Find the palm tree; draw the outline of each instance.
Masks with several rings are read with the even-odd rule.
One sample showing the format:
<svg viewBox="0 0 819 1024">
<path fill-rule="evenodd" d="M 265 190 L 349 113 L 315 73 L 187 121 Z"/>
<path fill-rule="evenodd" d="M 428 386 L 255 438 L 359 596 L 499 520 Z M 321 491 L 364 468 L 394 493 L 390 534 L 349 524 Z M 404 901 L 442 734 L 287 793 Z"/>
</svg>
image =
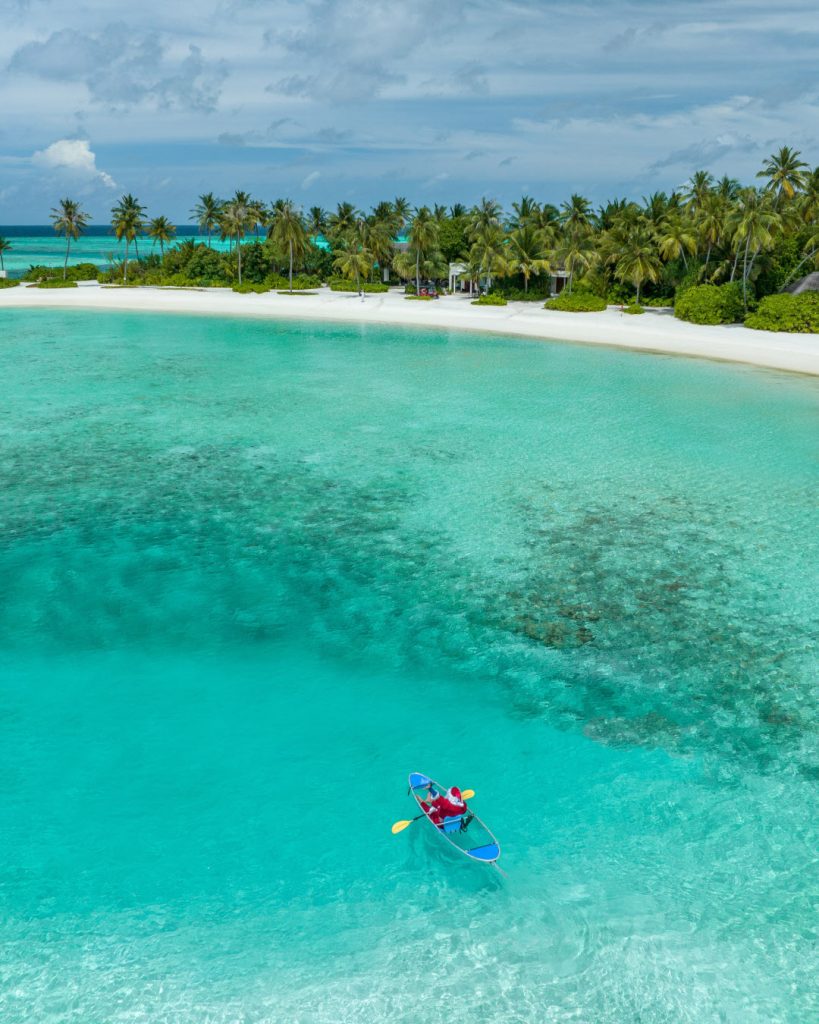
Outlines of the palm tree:
<svg viewBox="0 0 819 1024">
<path fill-rule="evenodd" d="M 319 206 L 313 206 L 308 210 L 306 228 L 310 236 L 314 239 L 319 236 L 323 236 L 327 228 L 327 224 L 328 216 L 326 211 Z"/>
<path fill-rule="evenodd" d="M 211 233 L 218 225 L 224 203 L 210 192 L 199 196 L 199 200 L 191 212 L 200 230 L 204 229 L 207 233 L 207 246 L 211 246 Z"/>
<path fill-rule="evenodd" d="M 775 208 L 779 195 L 774 201 L 774 207 L 770 206 L 769 193 L 760 193 L 756 188 L 746 188 L 741 191 L 732 223 L 734 229 L 733 240 L 736 245 L 737 258 L 743 251 L 743 302 L 747 311 L 747 283 L 758 253 L 763 249 L 771 246 L 776 232 L 782 221 Z M 748 258 L 750 252 L 751 256 L 750 264 Z"/>
<path fill-rule="evenodd" d="M 714 188 L 718 195 L 727 200 L 733 202 L 737 197 L 740 190 L 740 185 L 739 181 L 728 176 L 724 175 L 716 184 Z"/>
<path fill-rule="evenodd" d="M 0 270 L 4 270 L 3 253 L 9 251 L 12 247 L 11 243 L 6 239 L 0 235 Z"/>
<path fill-rule="evenodd" d="M 765 178 L 769 180 L 765 190 L 775 194 L 775 203 L 777 207 L 783 196 L 789 200 L 793 198 L 795 194 L 803 188 L 806 180 L 805 172 L 808 168 L 808 164 L 799 159 L 801 153 L 783 145 L 778 152 L 771 155 L 757 174 L 757 178 Z"/>
<path fill-rule="evenodd" d="M 490 224 L 479 229 L 473 236 L 473 242 L 470 252 L 470 259 L 479 269 L 479 274 L 485 274 L 487 290 L 491 289 L 493 273 L 498 276 L 503 276 L 507 269 L 507 265 L 505 257 L 505 236 L 502 228 L 497 224 Z"/>
<path fill-rule="evenodd" d="M 397 196 L 393 201 L 393 209 L 397 220 L 398 226 L 397 230 L 400 233 L 404 231 L 410 218 L 412 211 L 411 205 L 405 197 Z"/>
<path fill-rule="evenodd" d="M 78 239 L 90 220 L 90 216 L 84 212 L 76 201 L 66 198 L 61 200 L 57 208 L 52 208 L 51 217 L 55 232 L 63 235 L 66 239 L 66 249 L 63 278 L 65 280 L 67 276 L 67 264 L 69 256 L 71 241 Z"/>
<path fill-rule="evenodd" d="M 347 280 L 355 280 L 358 293 L 362 296 L 361 277 L 368 274 L 372 266 L 373 260 L 371 254 L 362 247 L 357 238 L 348 235 L 340 240 L 338 254 L 334 260 L 334 267 Z"/>
<path fill-rule="evenodd" d="M 573 285 L 574 276 L 577 269 L 587 270 L 595 263 L 598 257 L 594 239 L 589 230 L 579 227 L 572 231 L 566 232 L 558 244 L 555 255 L 569 274 L 567 290 L 571 293 Z"/>
<path fill-rule="evenodd" d="M 373 217 L 360 221 L 357 229 L 362 246 L 371 254 L 375 263 L 382 268 L 388 268 L 393 261 L 394 251 L 393 233 L 395 226 L 394 216 L 386 221 L 377 220 Z"/>
<path fill-rule="evenodd" d="M 134 241 L 136 253 L 136 258 L 139 259 L 138 244 L 138 235 L 144 230 L 143 216 L 146 208 L 130 193 L 122 196 L 118 204 L 118 208 L 122 210 L 131 220 L 133 227 L 132 240 Z"/>
<path fill-rule="evenodd" d="M 164 259 L 164 244 L 172 242 L 176 234 L 176 227 L 164 216 L 159 216 L 149 221 L 147 235 L 160 245 L 161 258 Z"/>
<path fill-rule="evenodd" d="M 118 241 L 125 240 L 125 255 L 123 263 L 123 280 L 127 284 L 128 262 L 128 252 L 130 243 L 136 240 L 137 233 L 142 229 L 142 224 L 139 204 L 135 204 L 134 198 L 130 194 L 122 197 L 118 204 L 111 209 L 112 219 L 112 227 Z"/>
<path fill-rule="evenodd" d="M 713 175 L 705 170 L 701 170 L 694 173 L 683 188 L 683 197 L 690 208 L 696 213 L 701 211 L 707 198 L 711 195 L 714 182 Z"/>
<path fill-rule="evenodd" d="M 721 243 L 724 236 L 726 220 L 729 208 L 729 202 L 717 192 L 711 192 L 703 200 L 696 222 L 697 228 L 702 239 L 707 244 L 706 257 L 703 272 L 707 272 L 712 249 Z"/>
<path fill-rule="evenodd" d="M 449 215 L 451 219 L 459 218 L 465 216 L 467 212 L 466 207 L 460 203 L 456 203 L 450 206 Z"/>
<path fill-rule="evenodd" d="M 510 269 L 523 275 L 524 281 L 524 291 L 528 293 L 528 286 L 531 275 L 550 271 L 549 253 L 543 232 L 529 223 L 526 223 L 509 234 L 507 260 Z"/>
<path fill-rule="evenodd" d="M 615 266 L 615 275 L 619 280 L 633 284 L 636 289 L 636 301 L 639 305 L 641 285 L 646 281 L 656 282 L 659 278 L 662 265 L 657 252 L 656 243 L 651 229 L 646 224 L 638 224 L 628 230 L 619 252 Z"/>
<path fill-rule="evenodd" d="M 420 293 L 420 269 L 422 259 L 429 255 L 437 246 L 439 226 L 428 207 L 424 206 L 417 210 L 409 229 L 409 241 L 410 249 L 415 253 L 416 261 L 416 294 Z"/>
<path fill-rule="evenodd" d="M 334 242 L 339 241 L 353 229 L 361 214 L 350 202 L 342 202 L 337 205 L 336 211 L 328 217 L 328 234 Z"/>
<path fill-rule="evenodd" d="M 290 200 L 285 200 L 272 221 L 268 236 L 272 239 L 279 248 L 288 250 L 289 256 L 289 291 L 293 292 L 293 272 L 294 258 L 302 258 L 306 249 L 308 238 L 301 215 Z"/>
<path fill-rule="evenodd" d="M 540 209 L 537 203 L 531 196 L 524 195 L 519 202 L 513 202 L 512 207 L 515 215 L 510 219 L 509 226 L 512 228 L 520 228 L 530 225 L 537 225 L 540 215 Z"/>
<path fill-rule="evenodd" d="M 254 207 L 250 196 L 244 192 L 237 191 L 233 198 L 224 205 L 220 220 L 220 226 L 223 233 L 229 237 L 236 239 L 238 262 L 238 284 L 242 284 L 241 253 L 241 241 L 247 230 L 251 230 L 256 221 L 257 211 Z"/>
<path fill-rule="evenodd" d="M 681 258 L 686 271 L 688 267 L 686 256 L 686 252 L 692 255 L 696 253 L 697 247 L 697 241 L 689 226 L 679 214 L 668 214 L 660 223 L 656 229 L 660 255 L 665 261 Z"/>
<path fill-rule="evenodd" d="M 574 229 L 578 228 L 591 229 L 593 225 L 593 214 L 589 200 L 578 194 L 572 194 L 569 201 L 561 204 L 559 222 L 568 229 Z"/>
<path fill-rule="evenodd" d="M 501 224 L 502 209 L 498 202 L 484 197 L 477 206 L 473 207 L 469 214 L 469 219 L 467 227 L 467 232 L 471 240 L 475 240 L 480 233 L 490 229 L 499 228 Z"/>
</svg>

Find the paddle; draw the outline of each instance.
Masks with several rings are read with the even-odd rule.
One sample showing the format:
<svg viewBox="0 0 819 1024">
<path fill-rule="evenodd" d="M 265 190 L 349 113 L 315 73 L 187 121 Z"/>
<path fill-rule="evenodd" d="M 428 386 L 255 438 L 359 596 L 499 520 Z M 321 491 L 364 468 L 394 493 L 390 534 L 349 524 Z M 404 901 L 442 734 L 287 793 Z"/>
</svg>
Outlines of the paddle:
<svg viewBox="0 0 819 1024">
<path fill-rule="evenodd" d="M 398 821 L 394 823 L 391 830 L 393 834 L 398 834 L 415 821 L 426 816 L 424 812 L 414 817 L 413 819 Z M 462 799 L 467 800 L 472 799 L 475 795 L 474 790 L 466 790 L 462 792 Z"/>
</svg>

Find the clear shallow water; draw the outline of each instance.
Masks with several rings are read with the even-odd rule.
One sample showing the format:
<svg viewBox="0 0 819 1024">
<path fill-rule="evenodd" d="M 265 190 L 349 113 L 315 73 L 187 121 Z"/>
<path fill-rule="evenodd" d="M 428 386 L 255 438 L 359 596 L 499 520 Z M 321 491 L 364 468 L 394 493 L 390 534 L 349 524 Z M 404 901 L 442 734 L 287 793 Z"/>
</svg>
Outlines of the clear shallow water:
<svg viewBox="0 0 819 1024">
<path fill-rule="evenodd" d="M 18 277 L 32 266 L 63 266 L 66 250 L 65 238 L 56 234 L 50 226 L 40 226 L 35 228 L 17 227 L 5 227 L 0 224 L 0 237 L 5 237 L 11 244 L 11 249 L 3 253 L 4 267 L 11 277 Z M 125 244 L 117 241 L 110 229 L 97 224 L 70 245 L 68 262 L 70 266 L 89 261 L 103 267 L 125 257 Z M 198 235 L 195 228 L 188 226 L 179 226 L 177 233 L 178 240 L 193 237 L 198 241 L 206 242 L 206 237 Z M 144 256 L 152 252 L 159 252 L 159 247 L 148 238 L 140 238 L 138 242 L 140 255 Z M 211 247 L 221 251 L 228 251 L 228 241 L 223 242 L 217 237 L 210 240 Z M 129 247 L 129 258 L 134 258 L 135 251 L 133 244 Z"/>
<path fill-rule="evenodd" d="M 816 385 L 800 378 L 698 362 L 433 332 L 185 318 L 14 311 L 4 315 L 0 359 L 0 527 L 0 832 L 4 853 L 0 885 L 0 1016 L 4 1021 L 433 1021 L 445 1010 L 452 1021 L 803 1022 L 816 1016 L 816 769 Z M 392 838 L 388 825 L 412 810 L 401 786 L 413 767 L 477 789 L 476 808 L 501 837 L 509 880 L 449 860 L 419 828 Z"/>
</svg>

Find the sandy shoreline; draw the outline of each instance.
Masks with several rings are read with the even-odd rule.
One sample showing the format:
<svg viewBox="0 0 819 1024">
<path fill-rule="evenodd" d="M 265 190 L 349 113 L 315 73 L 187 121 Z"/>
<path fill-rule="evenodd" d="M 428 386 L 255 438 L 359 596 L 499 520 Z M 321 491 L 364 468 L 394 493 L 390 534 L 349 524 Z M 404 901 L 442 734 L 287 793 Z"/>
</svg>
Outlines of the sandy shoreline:
<svg viewBox="0 0 819 1024">
<path fill-rule="evenodd" d="M 366 295 L 363 301 L 357 296 L 321 289 L 317 295 L 238 294 L 226 289 L 191 290 L 150 288 L 121 289 L 85 286 L 74 289 L 48 291 L 24 287 L 0 290 L 0 311 L 5 308 L 69 308 L 188 313 L 285 319 L 299 318 L 483 331 L 543 340 L 577 342 L 729 361 L 819 376 L 819 335 L 781 334 L 751 330 L 741 326 L 699 326 L 676 320 L 668 311 L 647 310 L 644 316 L 627 316 L 615 308 L 592 314 L 562 313 L 544 310 L 541 303 L 510 302 L 507 307 L 475 307 L 464 296 L 445 296 L 433 302 L 407 301 L 400 291 Z"/>
</svg>

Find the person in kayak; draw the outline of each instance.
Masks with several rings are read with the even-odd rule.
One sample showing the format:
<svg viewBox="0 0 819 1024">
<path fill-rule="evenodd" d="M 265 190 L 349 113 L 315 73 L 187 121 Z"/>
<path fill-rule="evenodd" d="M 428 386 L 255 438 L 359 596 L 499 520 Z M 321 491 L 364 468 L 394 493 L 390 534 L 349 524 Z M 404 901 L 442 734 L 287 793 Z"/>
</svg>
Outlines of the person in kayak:
<svg viewBox="0 0 819 1024">
<path fill-rule="evenodd" d="M 427 801 L 421 801 L 421 807 L 428 815 L 430 819 L 437 827 L 442 828 L 446 818 L 451 817 L 464 816 L 467 812 L 467 805 L 462 796 L 459 788 L 453 786 L 444 794 L 439 794 L 431 785 L 427 792 Z"/>
</svg>

